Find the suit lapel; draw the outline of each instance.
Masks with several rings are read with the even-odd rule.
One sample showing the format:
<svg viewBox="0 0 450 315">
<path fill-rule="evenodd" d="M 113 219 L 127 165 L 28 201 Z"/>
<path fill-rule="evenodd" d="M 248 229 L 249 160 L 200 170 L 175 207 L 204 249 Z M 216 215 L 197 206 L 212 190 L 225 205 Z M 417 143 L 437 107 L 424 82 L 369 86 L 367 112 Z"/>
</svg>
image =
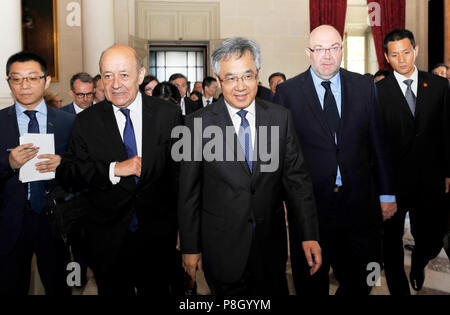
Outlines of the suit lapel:
<svg viewBox="0 0 450 315">
<path fill-rule="evenodd" d="M 101 118 L 105 128 L 110 144 L 111 149 L 113 153 L 110 158 L 117 161 L 124 161 L 128 159 L 128 155 L 119 131 L 116 119 L 114 113 L 113 109 L 113 105 L 109 102 L 105 101 L 98 104 L 95 106 L 102 106 L 102 113 Z M 126 178 L 122 178 L 118 184 L 128 190 L 133 190 L 136 185 L 134 180 L 131 176 Z"/>
<path fill-rule="evenodd" d="M 152 121 L 153 112 L 154 108 L 148 98 L 143 96 L 142 99 L 142 163 L 141 176 L 138 184 L 149 182 L 148 178 L 150 178 L 151 172 L 153 168 L 154 162 L 155 154 L 152 154 L 152 150 L 154 149 L 157 144 L 157 134 L 156 125 Z"/>
<path fill-rule="evenodd" d="M 425 76 L 418 70 L 418 86 L 417 91 L 416 102 L 415 119 L 418 119 L 425 106 L 424 100 L 426 99 L 430 99 L 428 95 L 427 94 L 429 90 L 425 87 L 429 84 Z"/>
<path fill-rule="evenodd" d="M 260 173 L 260 166 L 261 162 L 258 148 L 260 139 L 260 127 L 267 127 L 267 132 L 266 137 L 267 143 L 263 144 L 266 146 L 268 152 L 272 151 L 271 142 L 271 132 L 270 127 L 271 125 L 270 120 L 270 116 L 268 112 L 266 104 L 256 99 L 255 106 L 255 112 L 256 116 L 255 129 L 256 133 L 254 149 L 254 159 L 252 167 L 252 181 L 256 181 Z"/>
<path fill-rule="evenodd" d="M 314 85 L 313 80 L 311 76 L 310 70 L 305 71 L 304 84 L 300 85 L 302 86 L 302 91 L 307 101 L 308 106 L 309 106 L 319 122 L 324 132 L 328 135 L 331 142 L 335 145 L 335 141 L 327 122 Z"/>
<path fill-rule="evenodd" d="M 56 124 L 56 114 L 54 110 L 51 107 L 47 106 L 47 134 L 55 134 Z M 55 144 L 56 146 L 56 143 Z"/>
<path fill-rule="evenodd" d="M 8 112 L 8 116 L 9 118 L 7 124 L 8 124 L 9 134 L 12 135 L 11 139 L 14 139 L 13 147 L 15 147 L 19 145 L 19 141 L 20 133 L 18 127 L 17 117 L 15 107 L 15 105 L 13 105 L 9 108 Z"/>
<path fill-rule="evenodd" d="M 411 111 L 404 95 L 394 74 L 393 73 L 387 77 L 386 80 L 390 80 L 389 84 L 392 88 L 392 92 L 391 90 L 393 100 L 398 100 L 398 104 L 400 108 L 410 119 L 414 120 L 414 117 Z"/>
<path fill-rule="evenodd" d="M 353 104 L 351 97 L 352 97 L 353 93 L 351 93 L 351 90 L 352 86 L 350 81 L 349 83 L 349 79 L 347 76 L 345 71 L 341 69 L 340 71 L 341 89 L 341 111 L 340 118 L 339 129 L 337 133 L 337 144 L 343 143 L 342 142 L 342 137 L 344 133 L 343 130 L 346 125 L 343 121 L 347 118 L 346 117 L 347 104 Z"/>
<path fill-rule="evenodd" d="M 221 128 L 225 137 L 226 145 L 225 152 L 233 152 L 234 160 L 241 165 L 243 169 L 248 176 L 252 176 L 248 165 L 246 161 L 238 161 L 237 156 L 237 149 L 241 156 L 246 156 L 245 155 L 240 145 L 236 132 L 233 132 L 233 136 L 231 140 L 227 135 L 226 131 L 227 127 L 231 127 L 234 131 L 235 129 L 223 98 L 221 98 L 218 102 L 214 103 L 214 106 L 212 110 L 214 114 L 213 120 L 215 125 Z M 226 160 L 226 155 L 223 159 Z"/>
</svg>

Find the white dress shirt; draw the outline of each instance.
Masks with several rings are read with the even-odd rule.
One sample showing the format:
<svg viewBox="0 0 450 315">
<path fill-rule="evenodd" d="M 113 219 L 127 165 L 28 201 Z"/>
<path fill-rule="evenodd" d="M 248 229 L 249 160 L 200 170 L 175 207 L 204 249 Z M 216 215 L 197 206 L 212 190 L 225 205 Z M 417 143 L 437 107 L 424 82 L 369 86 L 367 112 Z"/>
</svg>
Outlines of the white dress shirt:
<svg viewBox="0 0 450 315">
<path fill-rule="evenodd" d="M 185 102 L 185 97 L 182 97 L 180 103 L 182 114 L 184 116 L 186 115 Z"/>
<path fill-rule="evenodd" d="M 130 111 L 130 117 L 132 122 L 135 135 L 136 139 L 137 152 L 139 157 L 142 157 L 142 97 L 140 91 L 136 97 L 134 101 L 127 107 Z M 112 105 L 114 113 L 120 134 L 123 142 L 123 136 L 124 130 L 126 123 L 126 119 L 125 115 L 121 112 L 119 107 Z M 112 162 L 110 165 L 110 171 L 109 173 L 111 182 L 115 185 L 120 182 L 120 177 L 114 175 L 114 169 L 117 162 Z"/>
<path fill-rule="evenodd" d="M 255 144 L 256 126 L 255 128 L 256 122 L 256 115 L 255 100 L 253 100 L 253 101 L 248 107 L 243 109 L 248 112 L 245 117 L 248 121 L 250 126 L 252 141 L 252 147 L 255 148 L 254 142 Z M 237 135 L 239 134 L 239 130 L 241 123 L 241 118 L 237 113 L 241 110 L 236 108 L 235 108 L 230 105 L 225 101 L 225 103 L 234 126 L 236 134 Z"/>
<path fill-rule="evenodd" d="M 203 96 L 202 97 L 203 107 L 205 107 L 210 104 L 212 104 L 213 100 L 213 96 L 208 99 Z M 206 102 L 209 101 L 209 104 Z"/>
<path fill-rule="evenodd" d="M 412 79 L 413 81 L 411 85 L 411 89 L 417 99 L 418 83 L 418 71 L 416 66 L 414 66 L 415 68 L 414 72 L 411 77 L 408 78 L 398 73 L 399 72 L 394 71 L 394 75 L 401 89 L 404 96 L 406 95 L 407 87 L 407 86 L 404 82 L 405 80 Z"/>
<path fill-rule="evenodd" d="M 74 102 L 73 101 L 73 105 L 76 115 L 77 115 L 83 111 L 84 109 L 80 107 Z"/>
</svg>

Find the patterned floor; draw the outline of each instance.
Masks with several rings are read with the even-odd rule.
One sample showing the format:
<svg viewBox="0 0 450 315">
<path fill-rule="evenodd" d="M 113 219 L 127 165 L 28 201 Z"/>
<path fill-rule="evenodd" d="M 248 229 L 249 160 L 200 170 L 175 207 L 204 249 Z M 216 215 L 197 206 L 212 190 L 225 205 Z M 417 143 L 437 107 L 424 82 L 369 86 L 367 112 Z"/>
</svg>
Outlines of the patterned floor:
<svg viewBox="0 0 450 315">
<path fill-rule="evenodd" d="M 450 295 L 450 260 L 442 249 L 438 257 L 431 261 L 428 265 L 425 271 L 425 280 L 423 288 L 418 293 L 411 288 L 412 295 Z M 92 271 L 88 270 L 88 283 L 83 290 L 73 289 L 72 295 L 97 295 L 97 289 Z M 371 295 L 390 295 L 383 272 L 379 284 L 372 290 Z M 198 272 L 197 278 L 198 294 L 202 295 L 206 295 L 210 293 L 207 285 L 202 273 Z M 32 287 L 29 294 L 42 294 L 44 292 L 37 273 L 36 272 L 32 282 Z M 295 296 L 295 290 L 293 284 L 291 266 L 288 260 L 286 273 L 289 287 L 290 294 Z M 409 231 L 409 222 L 407 218 L 405 226 L 404 244 L 413 244 L 413 239 Z M 405 249 L 405 270 L 409 276 L 411 260 L 411 252 Z M 334 294 L 338 285 L 331 272 L 330 281 L 330 294 Z"/>
</svg>

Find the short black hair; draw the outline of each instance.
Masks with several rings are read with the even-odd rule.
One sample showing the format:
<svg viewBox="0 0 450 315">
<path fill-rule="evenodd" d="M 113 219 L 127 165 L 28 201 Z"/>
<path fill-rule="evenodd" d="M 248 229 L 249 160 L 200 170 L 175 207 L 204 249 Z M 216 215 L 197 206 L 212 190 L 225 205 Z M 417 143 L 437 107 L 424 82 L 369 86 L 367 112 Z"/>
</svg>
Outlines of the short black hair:
<svg viewBox="0 0 450 315">
<path fill-rule="evenodd" d="M 385 36 L 384 41 L 384 48 L 386 53 L 388 53 L 388 43 L 391 42 L 399 41 L 403 39 L 408 38 L 410 41 L 414 49 L 416 47 L 416 43 L 412 32 L 406 29 L 395 29 Z"/>
<path fill-rule="evenodd" d="M 177 87 L 173 84 L 169 82 L 165 81 L 164 81 L 155 86 L 154 90 L 153 91 L 153 97 L 157 97 L 173 103 L 176 104 L 180 104 L 181 100 L 181 96 L 179 91 Z"/>
<path fill-rule="evenodd" d="M 447 64 L 443 63 L 438 63 L 440 64 L 437 64 L 433 67 L 431 68 L 430 72 L 431 72 L 440 67 L 445 67 L 448 71 L 449 67 Z"/>
<path fill-rule="evenodd" d="M 77 80 L 79 80 L 84 83 L 91 83 L 94 85 L 94 89 L 96 85 L 93 78 L 87 73 L 85 72 L 81 72 L 72 76 L 71 80 L 70 81 L 70 87 L 73 92 L 74 90 L 74 82 Z"/>
<path fill-rule="evenodd" d="M 382 76 L 386 77 L 390 75 L 392 73 L 389 70 L 385 69 L 381 69 L 377 71 L 374 75 L 374 77 L 381 76 Z"/>
<path fill-rule="evenodd" d="M 169 82 L 172 82 L 177 79 L 182 78 L 186 80 L 186 82 L 188 81 L 186 77 L 187 76 L 182 75 L 184 74 L 178 73 L 174 73 L 176 74 L 172 74 L 169 79 Z"/>
<path fill-rule="evenodd" d="M 47 65 L 44 59 L 38 55 L 32 52 L 28 51 L 21 51 L 9 57 L 9 58 L 6 65 L 6 73 L 7 77 L 9 75 L 12 64 L 16 62 L 23 62 L 34 61 L 38 63 L 39 63 L 42 72 L 43 72 L 45 77 L 49 76 L 48 75 L 48 70 Z"/>
<path fill-rule="evenodd" d="M 145 93 L 145 88 L 147 85 L 149 83 L 153 81 L 157 81 L 155 82 L 159 83 L 158 79 L 155 76 L 151 75 L 146 75 L 144 78 L 143 82 L 140 84 L 139 88 L 141 92 Z"/>
<path fill-rule="evenodd" d="M 208 76 L 203 79 L 202 85 L 203 91 L 207 85 L 207 87 L 211 86 L 212 82 L 217 82 L 217 80 L 215 78 Z"/>
<path fill-rule="evenodd" d="M 276 72 L 270 75 L 268 80 L 270 84 L 271 79 L 277 76 L 278 76 L 282 77 L 284 81 L 286 81 L 286 77 L 284 73 L 278 72 Z"/>
</svg>

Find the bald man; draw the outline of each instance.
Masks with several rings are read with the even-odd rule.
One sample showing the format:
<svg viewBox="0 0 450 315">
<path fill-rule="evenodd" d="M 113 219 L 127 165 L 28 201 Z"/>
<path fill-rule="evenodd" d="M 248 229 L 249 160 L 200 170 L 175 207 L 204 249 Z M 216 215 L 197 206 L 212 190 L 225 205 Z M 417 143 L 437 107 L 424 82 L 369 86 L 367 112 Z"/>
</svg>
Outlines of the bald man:
<svg viewBox="0 0 450 315">
<path fill-rule="evenodd" d="M 323 24 L 311 32 L 306 54 L 310 60 L 311 66 L 307 71 L 289 80 L 278 86 L 275 101 L 291 110 L 298 137 L 312 178 L 319 216 L 320 237 L 323 259 L 322 267 L 315 275 L 310 276 L 302 253 L 295 246 L 291 246 L 291 258 L 296 294 L 329 295 L 329 279 L 328 274 L 331 266 L 339 285 L 336 294 L 355 295 L 369 294 L 377 279 L 369 274 L 375 270 L 374 276 L 380 271 L 382 235 L 382 222 L 392 216 L 396 210 L 395 198 L 392 193 L 388 171 L 388 164 L 385 153 L 375 91 L 375 86 L 372 79 L 340 68 L 342 57 L 342 38 L 335 28 Z M 290 239 L 292 244 L 298 243 L 295 221 L 289 219 L 289 208 L 288 212 Z"/>
<path fill-rule="evenodd" d="M 179 107 L 138 92 L 145 75 L 145 69 L 135 50 L 128 46 L 116 45 L 103 52 L 100 61 L 100 71 L 107 99 L 82 112 L 76 118 L 68 151 L 63 157 L 57 176 L 63 184 L 76 190 L 86 190 L 89 207 L 87 213 L 86 234 L 92 259 L 92 264 L 100 295 L 168 295 L 170 267 L 175 262 L 174 251 L 176 244 L 176 212 L 177 166 L 171 158 L 171 129 L 181 123 L 181 112 Z"/>
</svg>

